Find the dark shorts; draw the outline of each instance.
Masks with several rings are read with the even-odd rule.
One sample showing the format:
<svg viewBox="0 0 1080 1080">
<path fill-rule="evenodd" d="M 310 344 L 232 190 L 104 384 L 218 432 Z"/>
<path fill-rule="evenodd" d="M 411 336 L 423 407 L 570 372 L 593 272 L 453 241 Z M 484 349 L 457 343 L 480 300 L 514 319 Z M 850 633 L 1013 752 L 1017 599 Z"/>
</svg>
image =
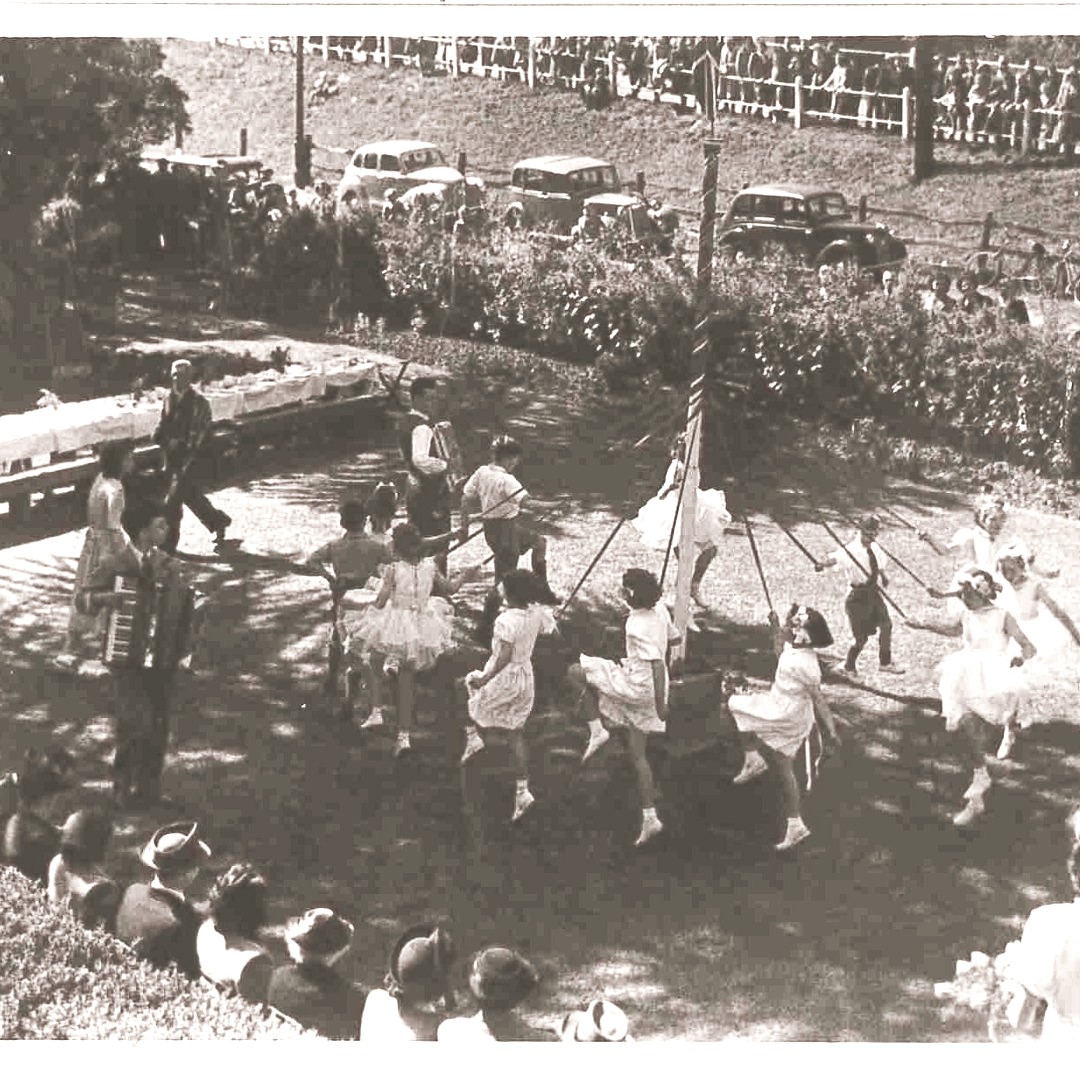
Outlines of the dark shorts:
<svg viewBox="0 0 1080 1080">
<path fill-rule="evenodd" d="M 845 609 L 852 631 L 856 637 L 869 637 L 882 627 L 892 625 L 888 610 L 880 593 L 876 588 L 865 586 L 852 586 L 845 601 Z"/>
<path fill-rule="evenodd" d="M 516 567 L 519 559 L 522 554 L 535 548 L 539 538 L 538 532 L 524 527 L 517 518 L 492 519 L 484 523 L 485 540 L 495 557 L 494 573 L 497 580 Z"/>
</svg>

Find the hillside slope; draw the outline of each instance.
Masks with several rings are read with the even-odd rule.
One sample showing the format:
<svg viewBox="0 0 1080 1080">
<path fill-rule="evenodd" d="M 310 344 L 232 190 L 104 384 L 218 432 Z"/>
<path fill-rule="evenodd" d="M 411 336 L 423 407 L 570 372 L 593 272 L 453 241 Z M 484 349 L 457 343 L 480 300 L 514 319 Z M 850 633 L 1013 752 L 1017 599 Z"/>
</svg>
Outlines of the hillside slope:
<svg viewBox="0 0 1080 1080">
<path fill-rule="evenodd" d="M 342 83 L 341 95 L 307 109 L 306 124 L 317 146 L 351 148 L 364 141 L 393 136 L 422 137 L 440 144 L 450 158 L 465 150 L 472 168 L 507 172 L 516 160 L 529 154 L 576 150 L 614 160 L 627 180 L 644 170 L 649 186 L 680 206 L 696 206 L 701 179 L 706 121 L 646 102 L 619 100 L 605 112 L 590 112 L 573 94 L 469 77 L 421 76 L 417 70 L 329 62 L 308 57 L 305 70 L 309 84 L 323 69 L 335 71 Z M 918 187 L 909 182 L 911 149 L 899 140 L 848 129 L 812 125 L 800 132 L 747 117 L 718 116 L 715 135 L 724 142 L 720 186 L 729 193 L 751 179 L 837 184 L 852 200 L 866 194 L 872 206 L 918 211 L 946 219 L 980 217 L 991 210 L 998 220 L 1023 222 L 1068 234 L 1080 203 L 1080 172 L 1054 162 L 1012 163 L 996 158 L 991 150 L 938 146 L 941 175 Z M 187 91 L 194 130 L 185 147 L 193 152 L 236 152 L 240 127 L 248 127 L 249 149 L 285 177 L 292 172 L 294 61 L 289 57 L 177 39 L 166 42 L 166 71 Z M 975 234 L 970 226 L 950 231 L 919 223 L 903 230 L 969 242 Z M 315 164 L 340 169 L 343 155 L 316 151 Z M 335 179 L 334 171 L 317 171 L 316 176 Z"/>
</svg>

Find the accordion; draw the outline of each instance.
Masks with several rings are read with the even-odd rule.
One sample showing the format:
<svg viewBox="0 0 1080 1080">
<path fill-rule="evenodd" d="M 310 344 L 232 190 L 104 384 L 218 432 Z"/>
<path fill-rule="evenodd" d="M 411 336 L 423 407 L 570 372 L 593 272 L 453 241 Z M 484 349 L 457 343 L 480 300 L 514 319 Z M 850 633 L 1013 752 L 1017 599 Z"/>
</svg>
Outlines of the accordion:
<svg viewBox="0 0 1080 1080">
<path fill-rule="evenodd" d="M 447 462 L 446 478 L 451 489 L 456 489 L 462 485 L 467 478 L 464 469 L 463 459 L 452 424 L 448 421 L 440 421 L 433 426 L 434 443 L 440 457 Z"/>
<path fill-rule="evenodd" d="M 114 668 L 148 668 L 170 670 L 189 663 L 194 643 L 196 591 L 193 587 L 175 584 L 155 583 L 152 587 L 139 589 L 138 578 L 119 575 L 114 580 L 114 592 L 123 599 L 110 610 L 105 630 L 102 659 L 105 664 Z"/>
</svg>

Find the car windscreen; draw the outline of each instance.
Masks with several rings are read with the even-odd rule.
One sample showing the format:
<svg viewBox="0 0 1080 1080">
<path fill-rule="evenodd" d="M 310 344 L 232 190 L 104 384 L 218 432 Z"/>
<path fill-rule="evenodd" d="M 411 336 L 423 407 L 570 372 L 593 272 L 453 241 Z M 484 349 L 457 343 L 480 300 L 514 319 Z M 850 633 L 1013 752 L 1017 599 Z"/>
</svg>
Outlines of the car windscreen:
<svg viewBox="0 0 1080 1080">
<path fill-rule="evenodd" d="M 406 174 L 430 167 L 445 166 L 446 162 L 441 152 L 435 148 L 424 148 L 401 154 L 401 171 Z"/>
<path fill-rule="evenodd" d="M 843 195 L 839 193 L 827 193 L 810 197 L 806 201 L 811 217 L 821 220 L 826 219 L 845 219 L 851 216 Z"/>
</svg>

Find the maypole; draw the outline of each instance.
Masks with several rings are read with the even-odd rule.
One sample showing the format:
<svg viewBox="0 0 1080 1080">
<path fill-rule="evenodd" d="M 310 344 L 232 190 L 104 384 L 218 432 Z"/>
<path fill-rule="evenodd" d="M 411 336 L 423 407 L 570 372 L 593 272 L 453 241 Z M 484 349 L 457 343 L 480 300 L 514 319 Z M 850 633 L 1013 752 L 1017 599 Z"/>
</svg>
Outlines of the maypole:
<svg viewBox="0 0 1080 1080">
<path fill-rule="evenodd" d="M 690 386 L 687 413 L 685 479 L 682 501 L 674 617 L 681 640 L 672 650 L 672 662 L 683 661 L 686 654 L 686 633 L 690 608 L 690 591 L 696 555 L 694 541 L 705 391 L 707 358 L 710 347 L 710 326 L 712 302 L 712 281 L 718 169 L 720 142 L 711 136 L 704 141 L 705 166 L 702 190 L 695 303 L 697 319 L 695 326 L 690 366 Z M 712 87 L 713 65 L 706 63 L 706 106 L 711 122 L 714 106 Z"/>
</svg>

